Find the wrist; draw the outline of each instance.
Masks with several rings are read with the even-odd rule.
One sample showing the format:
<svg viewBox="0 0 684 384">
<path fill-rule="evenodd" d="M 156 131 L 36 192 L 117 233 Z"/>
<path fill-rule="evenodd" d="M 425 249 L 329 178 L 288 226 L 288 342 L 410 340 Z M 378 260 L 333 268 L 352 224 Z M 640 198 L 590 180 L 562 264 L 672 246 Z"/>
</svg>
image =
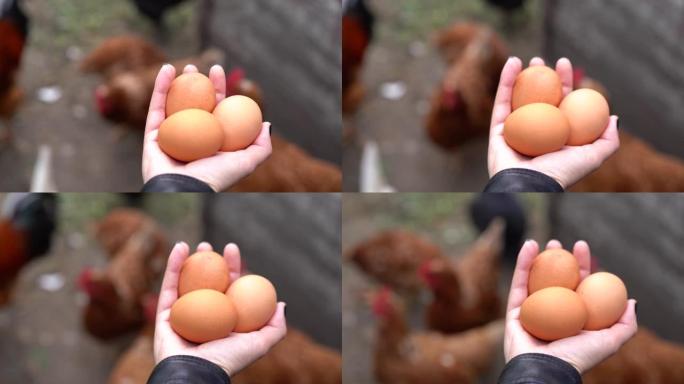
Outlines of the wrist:
<svg viewBox="0 0 684 384">
<path fill-rule="evenodd" d="M 214 192 L 216 191 L 209 183 L 189 175 L 177 173 L 166 173 L 154 176 L 145 183 L 142 189 L 142 192 Z"/>
<path fill-rule="evenodd" d="M 499 378 L 499 383 L 541 382 L 551 384 L 581 384 L 582 381 L 580 373 L 577 367 L 560 358 L 551 355 L 540 353 L 523 353 L 512 358 L 506 365 Z"/>
<path fill-rule="evenodd" d="M 211 361 L 199 357 L 188 355 L 174 355 L 161 360 L 154 369 L 148 381 L 149 384 L 176 382 L 211 383 L 230 383 L 230 377 L 224 369 Z"/>
<path fill-rule="evenodd" d="M 556 179 L 540 171 L 529 168 L 509 168 L 498 171 L 495 175 L 493 175 L 484 189 L 485 192 L 497 193 L 520 192 L 563 192 L 563 185 Z"/>
</svg>

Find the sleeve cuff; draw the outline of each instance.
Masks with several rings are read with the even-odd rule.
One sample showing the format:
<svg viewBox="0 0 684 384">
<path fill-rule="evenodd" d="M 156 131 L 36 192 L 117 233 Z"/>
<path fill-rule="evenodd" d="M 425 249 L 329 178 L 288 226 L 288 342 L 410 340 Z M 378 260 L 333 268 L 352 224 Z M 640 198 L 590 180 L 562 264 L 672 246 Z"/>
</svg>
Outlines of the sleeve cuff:
<svg viewBox="0 0 684 384">
<path fill-rule="evenodd" d="M 189 176 L 178 174 L 161 174 L 163 175 L 158 175 L 149 180 L 143 187 L 142 192 L 215 192 L 209 185 L 195 178 Z"/>
<path fill-rule="evenodd" d="M 163 360 L 156 366 L 146 384 L 167 384 L 171 383 L 178 384 L 214 384 L 225 383 L 230 384 L 230 379 L 226 372 L 217 365 L 207 360 L 193 356 L 183 355 L 169 357 Z"/>
<path fill-rule="evenodd" d="M 578 371 L 571 365 L 563 360 L 550 355 L 535 353 L 530 353 L 517 356 L 510 361 L 506 365 L 499 379 L 498 384 L 581 384 L 582 380 Z"/>
<path fill-rule="evenodd" d="M 520 168 L 511 168 L 500 171 L 491 178 L 483 192 L 494 193 L 534 192 L 564 192 L 562 186 L 552 178 L 540 172 L 528 169 Z"/>
</svg>

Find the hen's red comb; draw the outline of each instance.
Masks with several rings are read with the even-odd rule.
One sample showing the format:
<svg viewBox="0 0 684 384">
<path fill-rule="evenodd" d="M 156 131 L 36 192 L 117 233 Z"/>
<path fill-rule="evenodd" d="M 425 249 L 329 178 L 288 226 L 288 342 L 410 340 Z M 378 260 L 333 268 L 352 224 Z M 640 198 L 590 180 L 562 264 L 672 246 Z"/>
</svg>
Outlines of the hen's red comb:
<svg viewBox="0 0 684 384">
<path fill-rule="evenodd" d="M 577 88 L 584 78 L 585 76 L 585 71 L 583 68 L 577 67 L 573 69 L 573 88 Z"/>
<path fill-rule="evenodd" d="M 241 81 L 245 79 L 246 74 L 243 68 L 237 67 L 230 71 L 226 78 L 226 88 L 229 95 L 235 91 Z"/>
<path fill-rule="evenodd" d="M 431 264 L 431 260 L 425 260 L 419 267 L 417 271 L 418 275 L 423 282 L 428 286 L 432 286 L 434 281 L 434 277 L 432 275 L 430 270 Z"/>
<path fill-rule="evenodd" d="M 385 286 L 378 290 L 373 299 L 372 304 L 372 312 L 378 316 L 384 316 L 390 312 L 391 308 L 390 298 L 391 296 L 391 290 Z"/>
<path fill-rule="evenodd" d="M 87 267 L 82 270 L 77 279 L 77 284 L 80 290 L 86 293 L 90 293 L 90 289 L 92 280 L 92 274 L 93 270 L 91 267 Z"/>
</svg>

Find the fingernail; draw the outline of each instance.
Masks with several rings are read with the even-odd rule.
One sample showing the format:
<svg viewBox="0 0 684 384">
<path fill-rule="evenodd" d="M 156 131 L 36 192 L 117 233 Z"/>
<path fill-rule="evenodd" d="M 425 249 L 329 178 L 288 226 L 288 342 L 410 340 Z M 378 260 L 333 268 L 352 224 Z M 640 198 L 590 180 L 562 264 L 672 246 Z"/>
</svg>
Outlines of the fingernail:
<svg viewBox="0 0 684 384">
<path fill-rule="evenodd" d="M 620 128 L 620 119 L 618 115 L 617 120 L 617 124 L 616 124 L 617 126 L 618 131 Z"/>
<path fill-rule="evenodd" d="M 638 318 L 638 302 L 635 302 L 635 316 L 636 314 Z"/>
<path fill-rule="evenodd" d="M 287 304 L 285 304 L 284 309 L 284 314 L 286 318 L 287 316 Z"/>
<path fill-rule="evenodd" d="M 269 134 L 271 137 L 272 133 L 272 126 L 273 128 L 272 124 L 269 124 Z"/>
</svg>

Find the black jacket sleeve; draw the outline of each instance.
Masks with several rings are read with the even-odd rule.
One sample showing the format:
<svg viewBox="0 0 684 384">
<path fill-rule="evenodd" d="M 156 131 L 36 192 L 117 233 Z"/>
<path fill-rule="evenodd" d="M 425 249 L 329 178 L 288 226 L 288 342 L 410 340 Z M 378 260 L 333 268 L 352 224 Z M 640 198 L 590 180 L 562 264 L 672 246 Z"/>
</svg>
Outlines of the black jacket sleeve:
<svg viewBox="0 0 684 384">
<path fill-rule="evenodd" d="M 230 384 L 230 379 L 226 372 L 218 366 L 204 359 L 192 356 L 182 355 L 168 357 L 163 360 L 156 366 L 146 384 Z"/>
<path fill-rule="evenodd" d="M 153 177 L 143 186 L 142 192 L 214 192 L 212 188 L 207 184 L 195 178 L 189 176 L 178 174 L 164 174 Z"/>
<path fill-rule="evenodd" d="M 535 192 L 563 192 L 562 186 L 552 178 L 540 172 L 528 169 L 520 168 L 513 168 L 500 171 L 492 177 L 485 188 L 484 192 L 493 193 Z"/>
<path fill-rule="evenodd" d="M 550 355 L 535 353 L 530 353 L 517 356 L 510 361 L 506 365 L 499 379 L 498 384 L 581 384 L 582 380 L 578 371 L 570 364 L 560 359 Z"/>
</svg>

